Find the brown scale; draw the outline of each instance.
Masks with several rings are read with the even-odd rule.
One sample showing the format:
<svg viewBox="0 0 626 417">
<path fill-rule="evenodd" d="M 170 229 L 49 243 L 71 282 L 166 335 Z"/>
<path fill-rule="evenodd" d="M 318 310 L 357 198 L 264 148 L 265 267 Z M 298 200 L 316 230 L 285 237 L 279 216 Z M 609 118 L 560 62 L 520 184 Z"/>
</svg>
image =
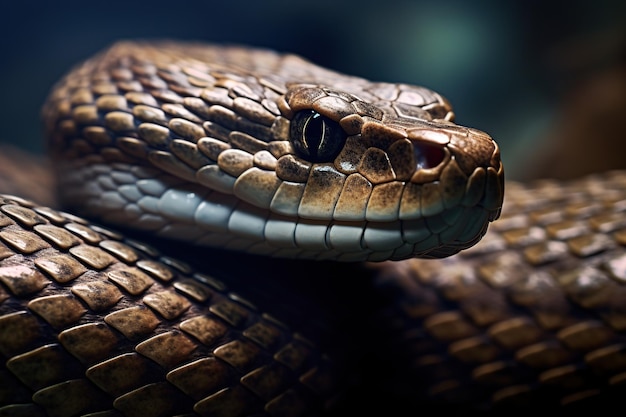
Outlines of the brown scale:
<svg viewBox="0 0 626 417">
<path fill-rule="evenodd" d="M 290 416 L 322 414 L 329 406 L 337 416 L 367 411 L 384 415 L 418 414 L 434 404 L 438 413 L 459 405 L 461 410 L 515 410 L 526 407 L 544 411 L 551 407 L 608 407 L 625 392 L 626 368 L 624 268 L 626 239 L 624 174 L 614 173 L 569 183 L 545 181 L 527 187 L 509 182 L 504 216 L 478 246 L 457 257 L 438 261 L 409 260 L 404 262 L 346 266 L 332 263 L 281 262 L 170 245 L 157 249 L 69 215 L 11 197 L 0 208 L 0 415 L 255 415 Z M 379 83 L 338 75 L 290 56 L 258 51 L 230 49 L 225 62 L 210 69 L 203 63 L 180 56 L 180 65 L 126 61 L 110 75 L 93 61 L 76 71 L 84 77 L 71 78 L 52 96 L 58 105 L 46 108 L 51 120 L 57 120 L 55 139 L 79 136 L 66 156 L 89 155 L 98 148 L 103 160 L 147 159 L 181 177 L 212 181 L 216 172 L 196 170 L 207 158 L 216 162 L 233 147 L 258 153 L 251 159 L 255 169 L 276 169 L 298 182 L 320 173 L 307 164 L 290 161 L 291 146 L 284 140 L 268 143 L 266 139 L 288 137 L 288 116 L 292 104 L 277 98 L 285 92 L 283 64 L 290 61 L 295 78 L 327 81 L 341 91 L 310 85 L 301 94 L 313 95 L 332 109 L 331 116 L 350 114 L 337 121 L 349 133 L 364 128 L 371 140 L 388 149 L 389 161 L 369 167 L 373 181 L 391 179 L 391 172 L 425 186 L 406 198 L 441 202 L 446 210 L 422 222 L 435 231 L 460 214 L 445 204 L 459 200 L 469 206 L 478 203 L 475 191 L 492 184 L 497 191 L 480 198 L 485 207 L 498 208 L 501 198 L 497 168 L 473 172 L 475 159 L 498 161 L 497 149 L 483 133 L 444 122 L 434 131 L 430 119 L 453 120 L 453 112 L 440 95 L 419 87 Z M 426 134 L 433 144 L 449 144 L 443 155 L 431 155 L 435 160 L 454 157 L 454 163 L 431 171 L 402 172 L 402 146 Z M 352 154 L 346 166 L 354 184 L 367 181 L 358 171 L 370 162 Z M 266 78 L 236 76 L 230 70 L 233 64 L 253 69 L 261 62 Z M 457 185 L 438 189 L 428 183 L 447 175 Z M 293 290 L 277 295 L 268 287 L 272 280 Z M 177 260 L 182 255 L 199 263 L 200 269 Z M 197 56 L 211 60 L 213 53 L 198 47 Z M 394 193 L 392 181 L 388 193 L 378 192 L 377 202 Z M 302 188 L 277 191 L 302 197 Z M 469 143 L 468 135 L 482 138 L 478 145 Z M 395 101 L 375 108 L 367 102 Z M 467 187 L 458 187 L 458 180 L 469 176 Z M 419 118 L 414 127 L 400 118 Z M 380 154 L 363 148 L 373 160 Z M 360 101 L 346 92 L 358 90 Z"/>
<path fill-rule="evenodd" d="M 266 412 L 270 415 L 315 415 L 325 409 L 337 393 L 330 363 L 309 340 L 293 332 L 284 324 L 259 312 L 253 304 L 227 291 L 224 285 L 210 277 L 194 276 L 189 266 L 169 258 L 151 257 L 143 251 L 144 246 L 121 241 L 117 233 L 94 227 L 79 219 L 16 198 L 4 197 L 0 209 L 0 351 L 4 359 L 0 371 L 0 412 L 4 415 L 38 415 L 65 416 L 96 412 L 134 416 L 165 415 L 196 412 L 200 415 L 231 415 Z"/>
<path fill-rule="evenodd" d="M 118 162 L 155 167 L 176 178 L 236 197 L 263 213 L 283 215 L 303 224 L 319 221 L 329 229 L 334 221 L 374 223 L 363 230 L 362 259 L 388 255 L 372 241 L 377 234 L 377 223 L 397 229 L 393 259 L 401 259 L 414 254 L 424 254 L 438 239 L 443 247 L 430 251 L 430 256 L 445 256 L 471 245 L 484 233 L 485 224 L 497 217 L 502 199 L 502 167 L 497 146 L 487 134 L 453 124 L 454 115 L 448 102 L 438 94 L 423 87 L 377 83 L 332 72 L 296 57 L 263 50 L 247 50 L 245 59 L 239 49 L 194 45 L 118 43 L 96 58 L 78 67 L 56 86 L 43 112 L 58 171 L 71 173 L 62 180 L 60 190 L 68 190 L 63 202 L 73 211 L 101 218 L 99 194 L 80 187 L 84 167 Z M 339 125 L 347 139 L 343 149 L 328 160 L 308 162 L 290 142 L 290 128 L 300 124 L 292 119 L 300 112 L 310 110 Z M 481 208 L 444 214 L 443 219 L 435 217 L 417 227 L 432 227 L 429 237 L 414 232 L 416 228 L 401 228 L 400 221 L 435 215 L 458 206 Z M 351 204 L 354 181 L 368 184 L 356 204 Z M 105 216 L 120 223 L 126 214 L 109 209 Z M 315 257 L 314 252 L 294 241 L 301 254 Z M 465 216 L 478 226 L 472 229 L 462 224 Z M 421 240 L 405 240 L 401 233 Z M 215 245 L 214 237 L 207 236 L 206 242 Z M 407 199 L 398 205 L 402 193 Z M 322 247 L 326 244 L 318 239 L 317 246 Z"/>
<path fill-rule="evenodd" d="M 304 309 L 301 298 L 294 303 L 309 322 L 326 322 L 321 334 L 300 322 L 302 333 L 278 320 L 289 321 L 293 312 L 273 311 L 275 301 L 262 301 L 262 283 L 243 298 L 230 292 L 224 283 L 135 240 L 123 241 L 118 233 L 85 223 L 82 219 L 17 199 L 5 199 L 0 211 L 0 351 L 4 357 L 0 411 L 20 415 L 71 415 L 99 411 L 129 415 L 157 415 L 195 411 L 199 415 L 246 415 L 257 412 L 272 415 L 316 415 L 332 403 L 330 415 L 365 409 L 393 413 L 414 410 L 464 410 L 573 409 L 608 407 L 626 391 L 626 298 L 624 196 L 626 179 L 621 172 L 574 181 L 560 193 L 544 183 L 526 186 L 510 183 L 511 197 L 501 219 L 479 245 L 453 258 L 371 264 L 352 279 L 331 262 L 312 274 L 321 284 L 322 299 L 315 301 L 315 287 L 306 287 L 305 296 L 324 306 Z M 341 345 L 360 360 L 346 363 L 345 351 L 323 355 L 314 341 Z M 267 275 L 231 267 L 225 276 L 236 280 L 238 275 Z M 344 364 L 357 381 L 356 386 L 339 376 Z M 304 265 L 299 260 L 276 274 L 295 273 Z M 347 281 L 343 292 L 331 289 L 330 282 Z M 255 306 L 257 297 L 273 314 L 264 314 Z M 224 265 L 214 261 L 202 269 L 219 271 Z M 355 339 L 350 342 L 338 336 L 346 331 Z M 245 258 L 256 272 L 258 259 Z M 538 221 L 545 232 L 532 231 Z M 333 293 L 341 307 L 333 310 Z M 352 333 L 345 323 L 361 330 Z M 593 236 L 604 236 L 600 245 Z M 376 293 L 367 295 L 370 284 Z"/>
<path fill-rule="evenodd" d="M 397 330 L 395 349 L 405 350 L 405 362 L 413 365 L 396 371 L 413 382 L 413 391 L 405 392 L 407 404 L 466 408 L 469 404 L 476 410 L 547 410 L 567 406 L 564 410 L 607 410 L 626 393 L 626 326 L 625 247 L 623 237 L 626 225 L 623 221 L 626 177 L 621 171 L 565 183 L 558 193 L 548 182 L 525 185 L 511 183 L 502 218 L 476 246 L 452 258 L 427 261 L 417 259 L 379 266 L 381 287 L 395 300 L 380 319 Z"/>
</svg>

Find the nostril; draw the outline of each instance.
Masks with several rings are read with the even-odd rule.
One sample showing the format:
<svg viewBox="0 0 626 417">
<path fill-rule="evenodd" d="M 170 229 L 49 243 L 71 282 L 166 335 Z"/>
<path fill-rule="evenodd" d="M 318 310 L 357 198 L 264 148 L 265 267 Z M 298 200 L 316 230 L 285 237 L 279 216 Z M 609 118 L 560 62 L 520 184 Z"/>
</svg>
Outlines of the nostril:
<svg viewBox="0 0 626 417">
<path fill-rule="evenodd" d="M 438 145 L 434 145 L 413 141 L 413 149 L 416 165 L 416 169 L 429 169 L 437 166 L 445 159 L 445 153 L 443 147 Z"/>
</svg>

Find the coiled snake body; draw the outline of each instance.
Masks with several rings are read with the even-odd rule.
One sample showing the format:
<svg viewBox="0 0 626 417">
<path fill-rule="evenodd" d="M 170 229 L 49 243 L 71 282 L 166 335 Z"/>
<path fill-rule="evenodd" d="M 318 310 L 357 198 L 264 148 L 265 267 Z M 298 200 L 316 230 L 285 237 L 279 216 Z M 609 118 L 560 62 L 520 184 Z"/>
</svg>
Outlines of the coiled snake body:
<svg viewBox="0 0 626 417">
<path fill-rule="evenodd" d="M 446 257 L 476 244 L 500 213 L 503 196 L 503 173 L 497 145 L 483 132 L 454 124 L 452 109 L 441 95 L 420 87 L 372 82 L 323 69 L 294 56 L 246 48 L 167 43 L 120 43 L 77 68 L 54 88 L 43 112 L 64 208 L 104 223 L 141 230 L 143 234 L 181 242 L 151 240 L 150 246 L 72 215 L 6 195 L 0 208 L 0 352 L 4 358 L 0 372 L 0 415 L 255 415 L 292 416 L 374 409 L 393 413 L 410 406 L 470 404 L 478 410 L 513 404 L 559 406 L 619 393 L 624 376 L 623 313 L 625 175 L 616 172 L 564 186 L 542 183 L 532 186 L 511 185 L 510 209 L 481 243 L 454 258 L 358 264 L 337 261 L 375 261 Z M 185 264 L 169 255 L 185 256 Z"/>
</svg>

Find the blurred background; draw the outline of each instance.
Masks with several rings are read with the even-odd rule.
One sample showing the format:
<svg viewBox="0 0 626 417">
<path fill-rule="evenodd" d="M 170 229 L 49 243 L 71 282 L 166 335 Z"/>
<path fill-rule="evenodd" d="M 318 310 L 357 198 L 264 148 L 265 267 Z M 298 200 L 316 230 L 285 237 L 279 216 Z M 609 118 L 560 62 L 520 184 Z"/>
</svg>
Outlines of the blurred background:
<svg viewBox="0 0 626 417">
<path fill-rule="evenodd" d="M 120 38 L 173 38 L 247 44 L 294 52 L 333 69 L 379 81 L 400 82 L 424 85 L 445 95 L 455 107 L 458 123 L 487 131 L 500 143 L 509 178 L 523 179 L 540 176 L 568 176 L 626 165 L 626 132 L 622 125 L 626 117 L 626 2 L 601 0 L 557 2 L 533 1 L 505 2 L 492 0 L 479 2 L 399 0 L 378 1 L 360 0 L 318 0 L 314 2 L 254 1 L 151 1 L 45 2 L 24 0 L 4 3 L 0 33 L 0 143 L 12 143 L 28 151 L 43 152 L 39 110 L 51 85 L 73 65 Z"/>
</svg>

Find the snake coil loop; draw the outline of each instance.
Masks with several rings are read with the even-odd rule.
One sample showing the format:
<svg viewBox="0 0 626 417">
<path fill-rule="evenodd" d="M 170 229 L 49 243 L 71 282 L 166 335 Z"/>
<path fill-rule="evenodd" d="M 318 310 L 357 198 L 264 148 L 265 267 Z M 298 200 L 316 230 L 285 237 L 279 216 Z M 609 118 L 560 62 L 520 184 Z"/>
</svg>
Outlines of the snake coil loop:
<svg viewBox="0 0 626 417">
<path fill-rule="evenodd" d="M 506 210 L 479 246 L 448 257 L 477 243 L 503 207 L 504 175 L 498 146 L 487 133 L 454 124 L 450 104 L 436 92 L 417 86 L 372 82 L 326 70 L 294 56 L 242 47 L 169 43 L 150 44 L 123 42 L 76 68 L 52 92 L 43 112 L 64 205 L 110 224 L 151 232 L 149 244 L 75 216 L 13 196 L 0 195 L 0 416 L 223 416 L 313 417 L 373 413 L 380 415 L 428 414 L 431 404 L 439 415 L 491 410 L 501 414 L 559 411 L 612 410 L 621 405 L 626 389 L 626 172 L 598 174 L 573 182 L 542 181 L 527 186 L 508 181 Z M 187 243 L 175 244 L 163 238 L 176 238 Z"/>
</svg>

